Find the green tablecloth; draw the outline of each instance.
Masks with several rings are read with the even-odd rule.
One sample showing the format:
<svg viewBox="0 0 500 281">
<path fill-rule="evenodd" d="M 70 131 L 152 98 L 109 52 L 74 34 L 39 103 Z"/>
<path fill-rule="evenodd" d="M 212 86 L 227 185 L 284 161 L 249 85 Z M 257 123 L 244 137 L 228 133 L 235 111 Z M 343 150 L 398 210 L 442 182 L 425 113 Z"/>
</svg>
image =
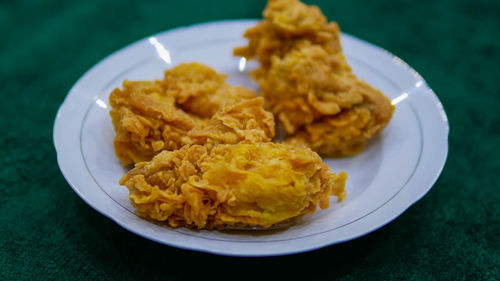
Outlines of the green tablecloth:
<svg viewBox="0 0 500 281">
<path fill-rule="evenodd" d="M 360 239 L 311 252 L 290 256 L 252 259 L 216 256 L 166 247 L 129 233 L 85 204 L 71 189 L 59 171 L 52 141 L 53 122 L 57 110 L 73 83 L 86 71 L 108 54 L 128 44 L 152 34 L 183 25 L 224 19 L 255 18 L 260 16 L 265 1 L 116 1 L 78 1 L 36 0 L 36 1 L 0 1 L 0 94 L 0 148 L 0 280 L 37 280 L 42 279 L 75 280 L 87 279 L 106 280 L 190 279 L 216 277 L 237 279 L 241 277 L 260 278 L 264 276 L 324 280 L 337 278 L 345 280 L 370 279 L 386 280 L 399 279 L 499 280 L 500 276 L 499 106 L 500 56 L 500 1 L 439 1 L 367 1 L 308 1 L 319 5 L 330 20 L 338 21 L 343 31 L 374 43 L 396 54 L 415 68 L 435 91 L 445 107 L 450 123 L 449 156 L 442 175 L 428 194 L 392 223 Z"/>
</svg>

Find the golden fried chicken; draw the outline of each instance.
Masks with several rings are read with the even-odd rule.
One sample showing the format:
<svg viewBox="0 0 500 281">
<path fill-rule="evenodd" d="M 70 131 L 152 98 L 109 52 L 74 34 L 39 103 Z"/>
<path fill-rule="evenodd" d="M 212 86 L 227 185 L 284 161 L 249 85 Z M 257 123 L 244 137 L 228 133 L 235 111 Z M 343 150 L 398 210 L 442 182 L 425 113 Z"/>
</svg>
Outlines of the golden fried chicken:
<svg viewBox="0 0 500 281">
<path fill-rule="evenodd" d="M 286 141 L 295 144 L 304 144 L 321 154 L 332 156 L 354 155 L 362 150 L 367 140 L 381 131 L 391 119 L 394 108 L 387 97 L 354 75 L 343 54 L 340 42 L 340 29 L 334 21 L 329 23 L 317 6 L 308 6 L 297 0 L 269 0 L 263 14 L 265 19 L 246 31 L 244 36 L 249 39 L 249 46 L 235 49 L 233 54 L 259 60 L 261 66 L 250 74 L 258 83 L 270 109 L 288 136 Z"/>
<path fill-rule="evenodd" d="M 207 66 L 196 63 L 181 64 L 181 65 L 166 71 L 164 80 L 150 81 L 123 81 L 123 89 L 115 89 L 111 94 L 109 100 L 112 108 L 110 113 L 116 134 L 114 142 L 115 153 L 122 163 L 126 165 L 149 160 L 161 151 L 179 149 L 184 145 L 194 143 L 188 135 L 189 130 L 195 129 L 193 136 L 199 135 L 201 130 L 207 126 L 214 126 L 210 119 L 218 110 L 228 110 L 230 105 L 257 97 L 253 91 L 244 88 L 231 86 L 225 82 L 226 76 L 218 74 Z M 274 122 L 272 115 L 264 111 L 261 101 L 254 101 L 249 108 L 243 111 L 262 117 L 258 122 L 243 114 L 224 117 L 219 115 L 213 118 L 226 122 L 229 128 L 239 130 L 238 135 L 242 135 L 241 130 L 246 130 L 251 134 L 255 134 L 259 130 L 258 126 L 262 125 L 265 132 L 261 134 L 261 140 L 269 140 L 274 134 Z M 239 117 L 243 118 L 240 123 Z"/>
<path fill-rule="evenodd" d="M 317 204 L 323 209 L 329 208 L 330 196 L 334 194 L 340 201 L 345 195 L 344 189 L 346 174 L 342 172 L 338 175 L 329 172 L 329 168 L 316 153 L 307 148 L 267 142 L 256 143 L 218 144 L 211 147 L 199 145 L 187 145 L 176 151 L 164 151 L 157 155 L 149 162 L 140 162 L 120 180 L 120 184 L 126 185 L 130 192 L 129 198 L 140 216 L 158 221 L 165 221 L 172 227 L 185 226 L 201 229 L 222 228 L 226 226 L 249 227 L 269 227 L 315 211 Z"/>
</svg>

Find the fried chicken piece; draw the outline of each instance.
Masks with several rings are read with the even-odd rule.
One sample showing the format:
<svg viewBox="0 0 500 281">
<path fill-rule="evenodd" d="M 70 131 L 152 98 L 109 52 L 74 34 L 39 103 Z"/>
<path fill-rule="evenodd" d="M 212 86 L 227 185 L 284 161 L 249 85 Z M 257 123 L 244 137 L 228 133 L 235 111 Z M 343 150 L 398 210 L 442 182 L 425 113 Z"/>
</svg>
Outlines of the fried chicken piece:
<svg viewBox="0 0 500 281">
<path fill-rule="evenodd" d="M 338 175 L 329 172 L 328 166 L 322 162 L 320 157 L 308 148 L 268 142 L 260 143 L 218 144 L 210 147 L 199 145 L 187 145 L 176 151 L 164 151 L 157 155 L 149 162 L 140 162 L 120 180 L 120 184 L 126 185 L 130 192 L 129 198 L 140 216 L 158 221 L 165 221 L 172 227 L 185 226 L 202 229 L 222 228 L 226 226 L 249 227 L 269 227 L 315 211 L 317 204 L 323 209 L 328 208 L 331 194 L 341 200 L 345 195 L 344 187 L 346 175 L 343 171 Z"/>
<path fill-rule="evenodd" d="M 231 86 L 225 82 L 226 76 L 218 74 L 207 66 L 196 63 L 191 63 L 180 65 L 165 72 L 165 79 L 154 81 L 123 81 L 123 89 L 115 89 L 111 94 L 109 100 L 112 108 L 110 113 L 116 134 L 114 142 L 115 153 L 124 166 L 142 161 L 147 161 L 162 150 L 172 150 L 179 149 L 184 145 L 193 143 L 192 139 L 187 135 L 190 130 L 197 128 L 203 128 L 211 124 L 210 118 L 218 111 L 226 108 L 226 106 L 257 97 L 253 91 L 244 88 Z M 266 115 L 262 108 L 255 108 L 259 106 L 258 102 L 251 108 L 256 112 L 260 112 L 261 116 Z M 270 123 L 274 126 L 267 116 L 265 129 L 268 133 Z M 238 122 L 237 118 L 232 122 Z"/>
<path fill-rule="evenodd" d="M 249 39 L 249 46 L 235 49 L 233 54 L 259 60 L 260 67 L 251 73 L 254 80 L 258 83 L 270 109 L 288 136 L 287 142 L 307 145 L 317 152 L 329 156 L 349 156 L 360 152 L 368 139 L 380 132 L 390 121 L 394 108 L 387 97 L 366 83 L 357 79 L 344 57 L 340 43 L 340 30 L 337 24 L 333 22 L 328 23 L 318 7 L 306 5 L 296 0 L 270 0 L 263 14 L 265 19 L 246 31 L 244 36 Z"/>
</svg>

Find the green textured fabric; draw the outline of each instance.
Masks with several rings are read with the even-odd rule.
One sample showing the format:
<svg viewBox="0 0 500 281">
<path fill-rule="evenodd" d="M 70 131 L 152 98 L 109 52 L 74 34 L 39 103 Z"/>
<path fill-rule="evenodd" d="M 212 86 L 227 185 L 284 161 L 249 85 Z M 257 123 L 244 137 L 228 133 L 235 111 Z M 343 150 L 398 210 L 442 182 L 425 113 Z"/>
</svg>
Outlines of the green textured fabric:
<svg viewBox="0 0 500 281">
<path fill-rule="evenodd" d="M 190 280 L 213 277 L 228 279 L 273 277 L 283 279 L 297 277 L 307 280 L 397 280 L 500 280 L 500 185 L 499 120 L 500 1 L 472 0 L 415 1 L 411 0 L 307 1 L 319 5 L 330 20 L 336 20 L 345 32 L 374 43 L 396 54 L 417 70 L 435 91 L 445 107 L 450 123 L 449 155 L 444 171 L 430 192 L 392 223 L 360 239 L 310 252 L 291 256 L 252 259 L 217 256 L 166 247 L 129 233 L 85 204 L 71 189 L 59 171 L 52 139 L 52 130 L 56 112 L 70 88 L 83 73 L 111 52 L 149 35 L 179 26 L 224 19 L 258 18 L 265 1 L 131 1 L 127 0 L 83 1 L 35 0 L 31 1 L 0 1 L 0 114 L 0 280 Z"/>
</svg>

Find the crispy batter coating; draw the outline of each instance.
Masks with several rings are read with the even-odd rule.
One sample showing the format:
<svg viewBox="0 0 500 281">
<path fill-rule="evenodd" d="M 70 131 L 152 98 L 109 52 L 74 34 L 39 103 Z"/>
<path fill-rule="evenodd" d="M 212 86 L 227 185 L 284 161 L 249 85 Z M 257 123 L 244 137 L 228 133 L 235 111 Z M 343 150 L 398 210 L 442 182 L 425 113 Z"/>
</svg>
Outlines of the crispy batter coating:
<svg viewBox="0 0 500 281">
<path fill-rule="evenodd" d="M 173 96 L 166 96 L 161 81 L 123 81 L 123 90 L 115 89 L 110 96 L 110 104 L 112 108 L 110 113 L 116 134 L 114 141 L 115 154 L 124 165 L 132 164 L 137 162 L 150 160 L 157 153 L 165 149 L 172 150 L 177 149 L 191 140 L 184 135 L 198 123 L 204 121 L 203 119 L 179 109 Z"/>
<path fill-rule="evenodd" d="M 340 29 L 334 21 L 329 23 L 317 6 L 308 6 L 297 0 L 270 0 L 263 14 L 265 19 L 246 31 L 244 36 L 250 40 L 248 46 L 235 49 L 233 54 L 259 60 L 261 66 L 250 74 L 258 83 L 270 109 L 288 136 L 287 142 L 307 145 L 317 152 L 328 156 L 341 156 L 354 155 L 362 150 L 367 140 L 381 131 L 391 119 L 394 108 L 387 97 L 366 83 L 357 79 L 344 57 L 340 43 Z"/>
<path fill-rule="evenodd" d="M 189 131 L 187 135 L 189 136 L 193 143 L 208 146 L 212 146 L 216 144 L 225 144 L 248 143 L 267 142 L 271 140 L 275 133 L 274 118 L 272 114 L 264 109 L 264 101 L 262 97 L 258 97 L 241 101 L 232 105 L 227 106 L 215 113 L 213 117 L 209 120 L 207 124 L 201 124 Z"/>
<path fill-rule="evenodd" d="M 167 96 L 174 96 L 177 103 L 185 111 L 200 117 L 209 118 L 226 105 L 245 99 L 256 97 L 256 93 L 249 89 L 237 86 L 232 86 L 225 82 L 227 75 L 218 73 L 209 67 L 198 63 L 190 63 L 188 64 L 181 64 L 171 70 L 166 70 L 163 82 Z"/>
<path fill-rule="evenodd" d="M 268 140 L 274 136 L 274 122 L 272 115 L 264 110 L 262 106 L 262 101 L 254 101 L 245 112 L 254 114 L 263 118 L 257 122 L 253 122 L 248 115 L 228 113 L 227 116 L 213 115 L 220 110 L 229 110 L 230 105 L 258 97 L 253 91 L 244 88 L 231 86 L 225 82 L 226 76 L 218 74 L 207 66 L 196 63 L 191 63 L 180 65 L 165 72 L 165 77 L 163 81 L 123 81 L 123 89 L 115 89 L 111 94 L 109 100 L 112 108 L 110 113 L 116 134 L 114 142 L 115 153 L 124 166 L 142 161 L 147 161 L 162 150 L 175 150 L 199 140 L 200 131 L 207 126 L 214 126 L 214 123 L 225 121 L 228 130 L 238 130 L 238 141 L 246 131 L 254 135 L 260 133 L 260 140 Z M 193 135 L 198 139 L 192 140 L 188 135 L 191 129 L 195 129 Z M 218 120 L 211 121 L 211 116 Z M 261 125 L 265 127 L 259 132 Z"/>
<path fill-rule="evenodd" d="M 149 162 L 141 162 L 120 180 L 120 184 L 126 185 L 130 192 L 129 198 L 140 216 L 159 221 L 165 221 L 173 227 L 186 226 L 201 229 L 222 228 L 226 226 L 244 227 L 249 226 L 267 227 L 284 222 L 304 214 L 314 212 L 318 204 L 323 209 L 329 208 L 330 196 L 334 194 L 340 201 L 345 195 L 344 189 L 346 174 L 342 172 L 338 175 L 329 172 L 329 168 L 316 153 L 304 147 L 266 142 L 260 143 L 219 144 L 210 148 L 200 145 L 187 145 L 176 151 L 164 151 L 157 155 Z"/>
</svg>

